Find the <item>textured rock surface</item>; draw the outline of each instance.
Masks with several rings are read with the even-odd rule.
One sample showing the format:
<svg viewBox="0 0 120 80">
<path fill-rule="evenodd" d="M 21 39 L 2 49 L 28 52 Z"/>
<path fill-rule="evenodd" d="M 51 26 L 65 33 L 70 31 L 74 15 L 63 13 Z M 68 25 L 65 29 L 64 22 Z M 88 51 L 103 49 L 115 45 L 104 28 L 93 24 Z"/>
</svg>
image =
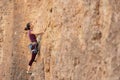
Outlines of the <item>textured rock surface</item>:
<svg viewBox="0 0 120 80">
<path fill-rule="evenodd" d="M 9 1 L 8 2 L 5 0 L 0 0 L 0 80 L 11 80 L 12 74 L 12 69 L 13 69 L 12 65 L 12 61 L 11 56 L 12 58 L 12 51 L 13 43 L 12 39 L 13 40 L 12 36 L 13 32 L 13 3 Z"/>
<path fill-rule="evenodd" d="M 0 42 L 0 80 L 120 80 L 120 25 L 120 1 L 118 0 L 61 0 L 12 0 L 6 1 L 8 0 L 2 0 L 0 3 Z M 37 56 L 37 62 L 33 64 L 33 68 L 32 69 L 33 73 L 31 76 L 25 73 L 28 62 L 30 58 L 30 54 L 27 46 L 29 43 L 26 32 L 23 31 L 25 24 L 30 21 L 34 21 L 35 25 L 34 29 L 36 32 L 40 32 L 46 30 L 42 38 L 41 45 L 41 54 Z"/>
</svg>

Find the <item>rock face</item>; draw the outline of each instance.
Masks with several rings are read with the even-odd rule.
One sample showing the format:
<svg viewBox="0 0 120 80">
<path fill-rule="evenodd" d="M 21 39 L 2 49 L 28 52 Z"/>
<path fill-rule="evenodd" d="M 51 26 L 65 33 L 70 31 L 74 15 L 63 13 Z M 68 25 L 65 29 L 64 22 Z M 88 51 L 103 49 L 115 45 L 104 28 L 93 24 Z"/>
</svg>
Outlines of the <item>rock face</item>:
<svg viewBox="0 0 120 80">
<path fill-rule="evenodd" d="M 120 0 L 2 0 L 0 3 L 0 60 L 0 80 L 120 80 Z M 30 53 L 27 46 L 30 42 L 29 41 L 26 33 L 24 30 L 25 24 L 30 21 L 34 21 L 34 31 L 39 32 L 45 31 L 45 33 L 42 37 L 41 44 L 41 50 L 37 57 L 37 62 L 33 64 L 32 70 L 33 74 L 29 75 L 25 73 L 30 57 Z"/>
</svg>

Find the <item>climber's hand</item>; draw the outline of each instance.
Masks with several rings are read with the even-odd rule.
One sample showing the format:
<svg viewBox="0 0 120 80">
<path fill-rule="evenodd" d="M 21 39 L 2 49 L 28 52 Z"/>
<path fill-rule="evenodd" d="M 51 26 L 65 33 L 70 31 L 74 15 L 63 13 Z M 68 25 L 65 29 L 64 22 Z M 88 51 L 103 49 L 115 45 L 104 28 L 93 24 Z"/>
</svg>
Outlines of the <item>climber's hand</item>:
<svg viewBox="0 0 120 80">
<path fill-rule="evenodd" d="M 41 32 L 39 33 L 31 31 L 32 34 L 39 35 L 43 35 L 44 33 L 45 32 Z"/>
<path fill-rule="evenodd" d="M 43 35 L 45 33 L 43 32 L 39 33 L 37 34 L 39 35 Z"/>
</svg>

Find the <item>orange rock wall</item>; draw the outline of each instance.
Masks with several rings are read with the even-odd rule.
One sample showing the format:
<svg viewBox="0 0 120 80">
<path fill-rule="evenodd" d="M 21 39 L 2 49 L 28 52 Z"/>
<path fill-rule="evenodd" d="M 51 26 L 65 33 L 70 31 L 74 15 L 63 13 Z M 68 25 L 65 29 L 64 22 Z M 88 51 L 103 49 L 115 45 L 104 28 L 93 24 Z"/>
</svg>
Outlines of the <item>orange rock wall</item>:
<svg viewBox="0 0 120 80">
<path fill-rule="evenodd" d="M 9 0 L 9 2 L 4 0 L 0 2 L 0 6 L 1 12 L 5 6 L 10 9 L 10 13 L 4 18 L 0 22 L 2 26 L 0 26 L 1 31 L 0 32 L 0 46 L 0 52 L 0 78 L 3 80 L 120 80 L 120 39 L 120 26 L 119 28 L 120 22 L 120 0 L 111 0 L 113 1 L 107 0 Z M 37 62 L 33 64 L 32 70 L 33 74 L 29 75 L 25 73 L 30 57 L 30 53 L 28 47 L 29 41 L 26 33 L 24 30 L 26 23 L 31 21 L 35 22 L 34 23 L 34 30 L 37 32 L 41 32 L 45 30 L 44 34 L 41 41 L 41 49 L 40 53 L 37 57 Z M 3 14 L 4 13 L 9 10 L 3 10 Z M 10 33 L 8 37 L 6 32 Z M 0 15 L 3 17 L 6 15 Z M 8 21 L 11 24 L 7 24 Z"/>
</svg>

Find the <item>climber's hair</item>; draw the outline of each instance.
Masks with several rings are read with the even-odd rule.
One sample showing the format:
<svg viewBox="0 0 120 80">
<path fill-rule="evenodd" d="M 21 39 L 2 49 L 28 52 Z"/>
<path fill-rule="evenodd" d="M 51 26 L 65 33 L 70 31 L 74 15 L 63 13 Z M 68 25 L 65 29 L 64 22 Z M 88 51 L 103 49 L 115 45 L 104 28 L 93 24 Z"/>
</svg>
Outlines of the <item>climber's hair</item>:
<svg viewBox="0 0 120 80">
<path fill-rule="evenodd" d="M 28 23 L 27 24 L 24 30 L 30 30 L 30 22 Z"/>
</svg>

